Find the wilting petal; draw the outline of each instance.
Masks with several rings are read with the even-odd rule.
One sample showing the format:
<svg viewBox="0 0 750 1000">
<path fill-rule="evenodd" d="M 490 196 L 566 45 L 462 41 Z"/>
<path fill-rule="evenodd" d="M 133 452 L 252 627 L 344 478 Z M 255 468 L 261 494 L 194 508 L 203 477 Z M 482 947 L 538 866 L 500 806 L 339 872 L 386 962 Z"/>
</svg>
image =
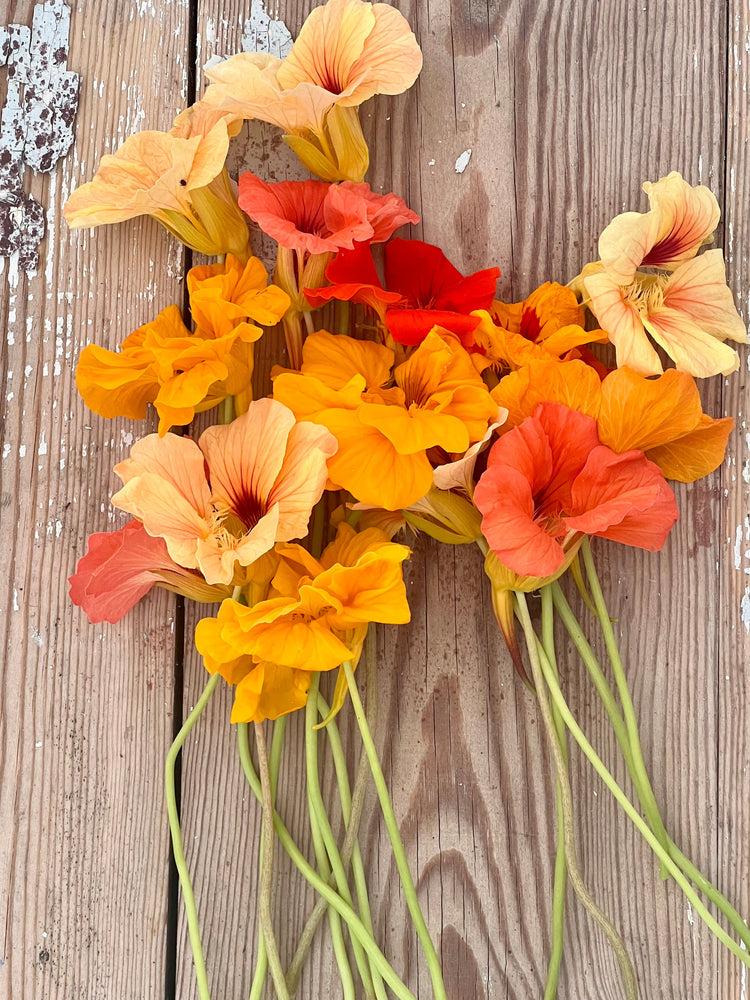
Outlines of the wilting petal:
<svg viewBox="0 0 750 1000">
<path fill-rule="evenodd" d="M 244 722 L 261 722 L 266 719 L 275 719 L 304 707 L 306 703 L 310 682 L 310 672 L 261 661 L 253 666 L 237 684 L 230 722 L 234 724 Z"/>
<path fill-rule="evenodd" d="M 63 213 L 70 227 L 75 228 L 120 222 L 143 214 L 158 215 L 167 209 L 181 214 L 190 213 L 190 192 L 208 185 L 223 169 L 228 149 L 227 125 L 220 120 L 207 135 L 184 139 L 167 133 L 152 131 L 137 133 L 126 140 L 114 155 L 103 156 L 97 173 L 92 181 L 76 189 L 66 203 Z"/>
<path fill-rule="evenodd" d="M 504 424 L 508 417 L 508 411 L 499 407 L 497 421 L 489 425 L 483 438 L 474 444 L 458 459 L 452 462 L 441 465 L 434 469 L 433 480 L 435 485 L 438 489 L 446 491 L 454 489 L 459 489 L 470 495 L 473 491 L 473 473 L 479 454 L 488 447 L 494 431 Z"/>
</svg>

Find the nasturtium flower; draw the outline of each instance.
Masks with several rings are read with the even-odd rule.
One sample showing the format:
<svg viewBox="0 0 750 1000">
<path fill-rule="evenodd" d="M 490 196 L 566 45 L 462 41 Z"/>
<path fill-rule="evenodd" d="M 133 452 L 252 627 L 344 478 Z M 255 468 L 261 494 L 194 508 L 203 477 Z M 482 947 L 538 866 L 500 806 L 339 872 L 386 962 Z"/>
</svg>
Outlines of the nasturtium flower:
<svg viewBox="0 0 750 1000">
<path fill-rule="evenodd" d="M 553 282 L 546 282 L 534 291 L 524 301 L 507 304 L 495 300 L 487 311 L 478 311 L 479 323 L 474 332 L 473 356 L 479 368 L 514 369 L 537 360 L 561 359 L 566 360 L 581 356 L 581 348 L 586 344 L 606 342 L 607 334 L 602 330 L 584 330 L 585 317 L 576 295 L 571 289 Z"/>
<path fill-rule="evenodd" d="M 210 673 L 220 672 L 227 682 L 236 685 L 232 722 L 257 721 L 267 717 L 274 718 L 302 706 L 309 683 L 309 673 L 334 669 L 347 661 L 357 663 L 370 621 L 400 625 L 410 619 L 401 565 L 409 555 L 408 547 L 390 542 L 384 533 L 372 527 L 358 533 L 348 523 L 339 524 L 336 537 L 317 560 L 298 544 L 276 545 L 277 569 L 264 598 L 248 607 L 234 600 L 224 600 L 216 618 L 202 619 L 196 630 L 196 645 Z M 332 707 L 335 712 L 344 700 L 345 685 L 338 683 Z"/>
<path fill-rule="evenodd" d="M 381 195 L 372 192 L 368 183 L 355 184 L 347 181 L 335 185 L 319 181 L 283 181 L 276 183 L 266 183 L 250 172 L 244 172 L 239 179 L 239 204 L 260 228 L 285 248 L 313 254 L 335 253 L 342 248 L 352 249 L 355 242 L 385 242 L 402 224 L 419 222 L 419 217 L 407 207 L 404 201 L 392 193 Z"/>
<path fill-rule="evenodd" d="M 696 255 L 703 245 L 711 241 L 720 218 L 720 208 L 716 198 L 707 186 L 690 186 L 677 171 L 673 172 L 656 182 L 644 182 L 643 189 L 649 198 L 650 210 L 644 213 L 626 212 L 613 219 L 601 234 L 598 247 L 600 259 L 606 272 L 620 284 L 630 285 L 640 267 L 656 267 L 671 271 Z"/>
<path fill-rule="evenodd" d="M 359 244 L 352 250 L 342 250 L 326 269 L 326 277 L 332 284 L 328 287 L 304 290 L 311 304 L 317 307 L 332 299 L 362 303 L 373 310 L 396 342 L 408 345 L 420 344 L 433 327 L 438 326 L 458 336 L 465 347 L 474 343 L 473 334 L 479 323 L 479 318 L 470 314 L 475 310 L 488 309 L 493 301 L 500 272 L 498 268 L 489 268 L 464 277 L 450 262 L 438 247 L 416 240 L 393 239 L 385 246 L 385 285 L 378 277 L 369 246 Z"/>
<path fill-rule="evenodd" d="M 736 371 L 740 363 L 737 354 L 725 341 L 747 343 L 747 328 L 737 312 L 727 281 L 722 250 L 715 249 L 696 256 L 703 245 L 711 240 L 720 216 L 717 200 L 705 186 L 689 186 L 678 173 L 674 172 L 655 183 L 644 184 L 651 206 L 647 213 L 627 212 L 615 218 L 599 239 L 600 260 L 587 265 L 575 283 L 585 291 L 587 305 L 616 348 L 618 367 L 627 366 L 643 375 L 661 374 L 664 367 L 651 341 L 655 341 L 675 363 L 677 369 L 701 378 Z"/>
<path fill-rule="evenodd" d="M 91 622 L 117 622 L 144 596 L 155 586 L 170 590 L 201 603 L 215 603 L 231 595 L 227 586 L 210 586 L 198 573 L 184 568 L 171 560 L 164 539 L 150 536 L 138 521 L 130 521 L 121 530 L 93 534 L 89 537 L 87 553 L 78 561 L 76 571 L 69 579 L 71 600 L 84 610 Z"/>
<path fill-rule="evenodd" d="M 142 522 L 148 534 L 165 539 L 170 556 L 181 566 L 198 569 L 210 584 L 228 584 L 247 579 L 244 570 L 279 542 L 305 536 L 311 510 L 322 494 L 326 480 L 326 462 L 336 450 L 335 438 L 324 428 L 305 421 L 297 423 L 291 411 L 274 400 L 264 399 L 251 403 L 247 412 L 229 425 L 214 425 L 204 432 L 197 443 L 188 437 L 150 435 L 133 445 L 129 458 L 114 468 L 124 485 L 111 502 Z"/>
<path fill-rule="evenodd" d="M 519 575 L 543 578 L 554 574 L 564 565 L 569 551 L 582 535 L 595 535 L 652 551 L 661 549 L 678 515 L 676 501 L 659 468 L 636 449 L 618 454 L 600 443 L 595 420 L 558 403 L 543 403 L 521 424 L 500 438 L 491 448 L 486 469 L 475 488 L 474 500 L 483 517 L 482 530 L 491 550 L 505 566 Z"/>
<path fill-rule="evenodd" d="M 230 134 L 234 134 L 231 117 L 225 115 L 199 116 L 182 113 L 171 132 L 145 131 L 129 137 L 114 154 L 103 156 L 94 179 L 76 189 L 67 200 L 62 213 L 71 228 L 82 228 L 121 222 L 143 215 L 152 216 L 186 245 L 199 252 L 214 255 L 232 252 L 242 257 L 248 257 L 248 232 L 225 169 Z"/>
<path fill-rule="evenodd" d="M 162 311 L 155 319 L 132 333 L 123 341 L 119 353 L 90 344 L 81 351 L 76 373 L 78 391 L 91 410 L 104 417 L 124 416 L 133 419 L 146 418 L 149 403 L 153 404 L 159 415 L 159 435 L 165 435 L 171 426 L 188 424 L 196 414 L 212 407 L 228 396 L 239 393 L 249 384 L 252 374 L 252 356 L 244 348 L 260 337 L 263 330 L 251 324 L 243 323 L 217 337 L 191 333 L 183 323 L 179 308 L 173 305 Z"/>
<path fill-rule="evenodd" d="M 601 443 L 618 452 L 635 449 L 645 452 L 648 459 L 660 467 L 666 478 L 689 483 L 711 473 L 721 464 L 733 423 L 731 418 L 713 419 L 703 412 L 698 390 L 691 375 L 671 369 L 656 378 L 646 378 L 627 368 L 617 369 L 601 381 L 592 369 L 579 360 L 566 363 L 547 361 L 533 363 L 505 376 L 492 391 L 493 398 L 509 412 L 507 426 L 515 426 L 533 414 L 539 404 L 545 402 L 559 403 L 596 419 Z"/>
<path fill-rule="evenodd" d="M 194 267 L 188 271 L 187 280 L 191 313 L 199 334 L 217 338 L 231 332 L 240 324 L 252 323 L 269 327 L 277 324 L 290 305 L 289 296 L 275 284 L 269 284 L 266 269 L 258 258 L 252 256 L 245 262 L 228 253 L 225 261 Z"/>
<path fill-rule="evenodd" d="M 293 409 L 298 419 L 324 425 L 335 435 L 339 447 L 328 468 L 330 486 L 349 490 L 361 502 L 391 510 L 408 507 L 427 493 L 433 482 L 432 456 L 437 452 L 437 465 L 464 454 L 471 445 L 483 439 L 489 425 L 497 421 L 498 407 L 458 339 L 446 331 L 433 330 L 406 362 L 393 368 L 395 353 L 382 345 L 319 331 L 305 341 L 301 373 L 280 373 L 274 380 L 274 397 Z"/>
<path fill-rule="evenodd" d="M 355 108 L 376 94 L 397 95 L 412 86 L 422 66 L 422 54 L 406 19 L 393 7 L 383 3 L 371 3 L 360 0 L 331 0 L 311 12 L 289 54 L 283 60 L 265 53 L 240 53 L 206 70 L 210 83 L 203 102 L 250 119 L 265 120 L 283 129 L 286 141 L 312 172 L 326 180 L 350 179 L 361 182 L 370 160 Z"/>
</svg>

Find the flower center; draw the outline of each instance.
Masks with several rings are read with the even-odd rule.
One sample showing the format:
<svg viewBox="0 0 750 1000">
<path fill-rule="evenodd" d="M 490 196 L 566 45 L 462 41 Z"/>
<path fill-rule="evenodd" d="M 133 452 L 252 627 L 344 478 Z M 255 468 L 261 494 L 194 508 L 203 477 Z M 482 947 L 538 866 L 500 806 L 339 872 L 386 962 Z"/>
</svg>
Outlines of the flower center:
<svg viewBox="0 0 750 1000">
<path fill-rule="evenodd" d="M 669 277 L 664 275 L 652 275 L 639 273 L 633 282 L 624 293 L 624 301 L 633 307 L 642 315 L 647 316 L 661 309 L 664 303 L 664 293 Z"/>
</svg>

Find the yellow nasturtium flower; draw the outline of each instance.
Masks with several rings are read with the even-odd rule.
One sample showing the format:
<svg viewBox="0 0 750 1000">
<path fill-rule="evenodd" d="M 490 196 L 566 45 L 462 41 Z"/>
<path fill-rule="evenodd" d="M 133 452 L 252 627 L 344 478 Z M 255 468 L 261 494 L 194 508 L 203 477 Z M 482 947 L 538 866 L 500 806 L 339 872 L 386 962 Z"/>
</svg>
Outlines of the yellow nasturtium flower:
<svg viewBox="0 0 750 1000">
<path fill-rule="evenodd" d="M 311 672 L 331 670 L 359 659 L 369 623 L 402 624 L 410 619 L 401 565 L 411 552 L 406 546 L 390 542 L 384 533 L 373 527 L 358 533 L 349 524 L 340 523 L 336 538 L 323 552 L 319 561 L 297 544 L 279 544 L 274 548 L 278 566 L 264 598 L 250 607 L 231 599 L 223 602 L 216 618 L 203 619 L 196 628 L 196 645 L 210 673 L 220 672 L 227 682 L 237 686 L 231 722 L 246 722 L 278 717 L 304 705 Z M 332 711 L 338 711 L 345 697 L 346 685 L 340 674 L 333 700 Z"/>
</svg>

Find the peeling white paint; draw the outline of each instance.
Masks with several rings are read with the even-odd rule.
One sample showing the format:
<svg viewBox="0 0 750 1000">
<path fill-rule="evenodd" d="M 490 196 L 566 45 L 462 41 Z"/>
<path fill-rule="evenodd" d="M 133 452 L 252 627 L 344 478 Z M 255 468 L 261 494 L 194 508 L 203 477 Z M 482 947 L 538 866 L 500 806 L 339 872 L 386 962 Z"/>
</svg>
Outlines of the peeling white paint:
<svg viewBox="0 0 750 1000">
<path fill-rule="evenodd" d="M 246 52 L 265 52 L 280 58 L 285 58 L 293 46 L 293 38 L 285 23 L 278 16 L 278 6 L 272 15 L 267 12 L 262 0 L 252 0 L 250 16 L 245 22 L 242 33 L 241 44 L 242 50 Z"/>
<path fill-rule="evenodd" d="M 462 152 L 455 162 L 455 173 L 462 174 L 466 169 L 472 156 L 472 149 L 470 148 Z"/>
</svg>

